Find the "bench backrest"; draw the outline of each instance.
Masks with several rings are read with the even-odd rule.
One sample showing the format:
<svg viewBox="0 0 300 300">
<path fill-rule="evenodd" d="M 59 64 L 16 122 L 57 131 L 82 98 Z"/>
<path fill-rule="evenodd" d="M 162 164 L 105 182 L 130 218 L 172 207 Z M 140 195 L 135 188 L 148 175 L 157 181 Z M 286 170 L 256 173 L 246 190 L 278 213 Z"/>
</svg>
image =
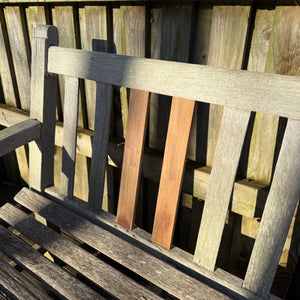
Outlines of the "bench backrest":
<svg viewBox="0 0 300 300">
<path fill-rule="evenodd" d="M 61 192 L 68 197 L 73 196 L 77 129 L 78 103 L 78 77 L 96 81 L 96 110 L 90 178 L 89 204 L 92 210 L 100 212 L 107 156 L 110 111 L 112 99 L 112 85 L 130 88 L 130 99 L 128 123 L 124 153 L 117 217 L 117 222 L 130 229 L 133 227 L 148 113 L 150 92 L 172 96 L 173 97 L 152 235 L 152 240 L 168 250 L 171 246 L 186 157 L 187 146 L 194 108 L 196 101 L 222 105 L 224 110 L 199 232 L 194 258 L 194 262 L 211 271 L 214 270 L 244 139 L 247 129 L 251 111 L 266 113 L 288 118 L 287 125 L 272 183 L 256 240 L 243 285 L 247 289 L 263 297 L 269 293 L 273 279 L 300 193 L 300 79 L 295 77 L 231 70 L 205 66 L 163 61 L 57 47 L 58 43 L 57 28 L 50 26 L 40 26 L 35 29 L 35 37 L 33 46 L 32 73 L 31 117 L 42 121 L 42 136 L 39 141 L 30 145 L 30 184 L 32 188 L 41 191 L 46 187 L 53 184 L 53 163 L 56 91 L 57 83 L 53 74 L 65 75 L 64 133 Z"/>
</svg>

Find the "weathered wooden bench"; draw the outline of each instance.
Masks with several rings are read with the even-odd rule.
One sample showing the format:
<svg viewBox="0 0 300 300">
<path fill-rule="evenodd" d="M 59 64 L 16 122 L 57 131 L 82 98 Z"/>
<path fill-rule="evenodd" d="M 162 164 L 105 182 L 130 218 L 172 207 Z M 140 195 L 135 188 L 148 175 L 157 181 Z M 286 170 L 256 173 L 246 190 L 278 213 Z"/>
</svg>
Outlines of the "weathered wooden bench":
<svg viewBox="0 0 300 300">
<path fill-rule="evenodd" d="M 58 32 L 54 26 L 40 26 L 35 29 L 35 37 L 32 50 L 31 118 L 0 132 L 0 156 L 5 154 L 29 142 L 30 158 L 30 189 L 24 188 L 15 196 L 15 204 L 6 203 L 0 210 L 1 223 L 0 228 L 0 290 L 10 298 L 27 299 L 46 299 L 50 297 L 73 299 L 107 298 L 112 299 L 154 299 L 167 296 L 182 299 L 255 299 L 276 298 L 269 294 L 280 256 L 300 193 L 300 79 L 295 77 L 231 70 L 211 67 L 123 56 L 63 48 L 58 47 Z M 251 111 L 278 115 L 288 120 L 272 184 L 262 218 L 259 231 L 244 281 L 215 267 L 240 155 Z M 195 101 L 224 105 L 224 112 L 203 212 L 196 249 L 193 257 L 180 249 L 171 249 L 172 239 L 186 156 L 187 145 Z M 150 92 L 173 96 L 153 230 L 151 235 L 133 226 L 141 167 Z M 107 156 L 110 111 L 112 96 L 112 85 L 130 88 L 129 118 L 124 153 L 117 217 L 101 210 L 101 205 Z M 89 202 L 85 203 L 73 196 L 76 149 L 78 104 L 78 77 L 97 82 L 95 125 L 90 179 Z M 56 74 L 65 75 L 64 134 L 61 191 L 53 187 L 53 166 L 56 113 L 56 96 L 57 78 Z M 29 280 L 13 267 L 15 263 L 29 277 L 37 281 Z"/>
</svg>

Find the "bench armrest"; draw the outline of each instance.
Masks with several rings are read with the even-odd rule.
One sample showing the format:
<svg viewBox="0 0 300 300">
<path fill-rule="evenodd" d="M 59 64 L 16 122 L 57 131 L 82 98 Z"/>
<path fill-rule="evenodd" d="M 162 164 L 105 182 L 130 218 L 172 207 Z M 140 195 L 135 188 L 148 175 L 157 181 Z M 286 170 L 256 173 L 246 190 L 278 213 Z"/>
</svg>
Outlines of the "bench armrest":
<svg viewBox="0 0 300 300">
<path fill-rule="evenodd" d="M 28 119 L 28 120 L 21 122 L 10 127 L 4 129 L 0 131 L 0 157 L 5 155 L 19 147 L 28 143 L 32 141 L 40 138 L 41 132 L 41 124 L 39 121 L 32 119 Z"/>
</svg>

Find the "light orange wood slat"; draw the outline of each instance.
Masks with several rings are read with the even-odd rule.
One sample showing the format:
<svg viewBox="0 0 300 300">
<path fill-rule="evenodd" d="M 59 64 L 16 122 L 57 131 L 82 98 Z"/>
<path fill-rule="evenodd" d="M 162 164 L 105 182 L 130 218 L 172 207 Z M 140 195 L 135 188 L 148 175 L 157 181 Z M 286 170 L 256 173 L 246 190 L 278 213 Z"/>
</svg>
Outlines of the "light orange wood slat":
<svg viewBox="0 0 300 300">
<path fill-rule="evenodd" d="M 172 240 L 177 210 L 183 175 L 183 171 L 186 159 L 187 145 L 189 137 L 195 102 L 195 101 L 173 97 L 169 123 L 161 177 L 158 196 L 152 236 L 152 241 L 170 250 Z"/>
<path fill-rule="evenodd" d="M 149 102 L 149 92 L 131 89 L 130 94 L 129 112 L 125 145 L 120 188 L 118 205 L 117 222 L 121 225 L 132 230 L 134 223 L 135 213 L 139 186 L 139 182 L 141 167 L 142 154 L 143 150 L 148 116 Z"/>
</svg>

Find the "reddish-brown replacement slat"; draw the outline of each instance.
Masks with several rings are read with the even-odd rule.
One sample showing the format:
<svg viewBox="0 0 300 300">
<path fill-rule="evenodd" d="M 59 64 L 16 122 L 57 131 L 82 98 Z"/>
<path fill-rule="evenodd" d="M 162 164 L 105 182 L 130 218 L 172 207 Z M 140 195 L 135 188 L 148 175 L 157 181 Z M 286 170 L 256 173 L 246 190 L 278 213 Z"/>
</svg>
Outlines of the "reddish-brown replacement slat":
<svg viewBox="0 0 300 300">
<path fill-rule="evenodd" d="M 132 229 L 134 222 L 135 213 L 139 184 L 139 180 L 141 168 L 142 152 L 143 152 L 145 136 L 149 105 L 149 92 L 131 89 L 130 96 L 129 113 L 125 145 L 121 180 L 119 198 L 118 204 L 117 221 L 119 224 L 127 228 Z"/>
<path fill-rule="evenodd" d="M 169 124 L 164 157 L 156 210 L 152 237 L 152 241 L 168 249 L 170 249 L 173 233 L 182 181 L 183 175 L 183 170 L 185 163 L 187 147 L 195 103 L 194 101 L 173 97 Z"/>
</svg>

